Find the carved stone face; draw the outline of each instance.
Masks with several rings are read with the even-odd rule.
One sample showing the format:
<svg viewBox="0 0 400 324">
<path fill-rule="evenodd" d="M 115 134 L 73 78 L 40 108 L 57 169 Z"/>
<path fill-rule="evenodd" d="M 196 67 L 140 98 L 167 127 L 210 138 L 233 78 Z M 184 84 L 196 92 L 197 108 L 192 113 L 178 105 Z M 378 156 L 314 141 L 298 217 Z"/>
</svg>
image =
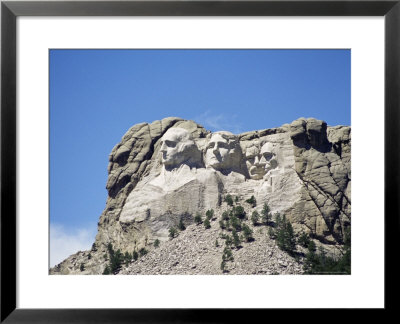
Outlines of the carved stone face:
<svg viewBox="0 0 400 324">
<path fill-rule="evenodd" d="M 197 148 L 188 131 L 184 129 L 180 128 L 170 128 L 163 136 L 161 140 L 161 146 L 160 150 L 161 154 L 161 161 L 166 168 L 169 169 L 177 167 L 183 163 L 188 161 L 192 161 L 200 158 L 200 153 Z"/>
<path fill-rule="evenodd" d="M 261 156 L 260 163 L 265 163 L 264 167 L 265 173 L 277 167 L 278 163 L 276 158 L 276 154 L 274 150 L 274 148 L 272 144 L 268 142 L 269 143 L 265 143 L 261 149 L 260 154 Z"/>
<path fill-rule="evenodd" d="M 227 132 L 223 133 L 214 133 L 211 137 L 206 149 L 205 160 L 206 166 L 222 171 L 236 169 L 240 162 L 240 154 L 242 153 L 236 151 L 236 147 L 235 138 L 233 134 Z"/>
<path fill-rule="evenodd" d="M 211 167 L 216 168 L 224 164 L 228 157 L 229 151 L 230 151 L 229 146 L 228 140 L 224 138 L 219 134 L 213 134 L 208 144 L 206 154 L 206 165 Z"/>
<path fill-rule="evenodd" d="M 258 142 L 254 142 L 255 145 L 246 149 L 246 164 L 249 174 L 251 178 L 257 180 L 262 179 L 265 174 L 264 165 L 266 164 L 260 163 L 261 158 L 259 145 Z"/>
<path fill-rule="evenodd" d="M 271 143 L 267 143 L 263 145 L 263 146 L 260 150 L 258 146 L 258 142 L 256 142 L 254 146 L 251 147 L 246 150 L 246 164 L 249 174 L 252 179 L 258 180 L 263 178 L 265 174 L 272 169 L 276 168 L 277 166 L 276 154 L 273 151 L 273 147 Z"/>
</svg>

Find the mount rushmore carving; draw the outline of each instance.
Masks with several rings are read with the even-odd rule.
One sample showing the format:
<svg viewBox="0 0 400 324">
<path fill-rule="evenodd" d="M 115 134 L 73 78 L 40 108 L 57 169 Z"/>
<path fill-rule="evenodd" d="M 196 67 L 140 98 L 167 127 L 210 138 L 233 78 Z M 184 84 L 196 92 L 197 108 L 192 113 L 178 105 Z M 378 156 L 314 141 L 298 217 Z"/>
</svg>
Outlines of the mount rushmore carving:
<svg viewBox="0 0 400 324">
<path fill-rule="evenodd" d="M 221 193 L 229 191 L 230 186 L 229 181 L 238 183 L 245 182 L 249 175 L 253 178 L 262 175 L 268 176 L 270 171 L 278 165 L 268 143 L 256 152 L 253 145 L 252 155 L 244 156 L 236 136 L 228 132 L 216 132 L 207 136 L 205 148 L 201 151 L 187 129 L 177 127 L 168 129 L 160 141 L 160 149 L 161 171 L 159 175 L 154 178 L 150 176 L 142 180 L 128 196 L 125 204 L 121 211 L 119 222 L 125 225 L 130 223 L 141 222 L 147 219 L 151 230 L 152 237 L 167 239 L 169 227 L 175 225 L 181 216 L 185 215 L 190 218 L 200 211 L 217 208 L 221 201 Z M 266 176 L 267 186 L 271 179 Z"/>
<path fill-rule="evenodd" d="M 100 219 L 97 241 L 110 241 L 123 250 L 133 245 L 140 246 L 158 239 L 167 240 L 168 227 L 178 223 L 180 216 L 191 222 L 197 212 L 203 213 L 210 208 L 217 209 L 226 193 L 246 197 L 255 196 L 260 207 L 266 201 L 273 212 L 285 213 L 298 231 L 302 230 L 327 243 L 341 242 L 345 227 L 350 224 L 350 185 L 351 181 L 350 162 L 350 127 L 342 126 L 328 127 L 325 122 L 314 119 L 299 119 L 282 127 L 234 135 L 228 132 L 210 132 L 194 122 L 175 118 L 168 118 L 149 124 L 145 123 L 136 125 L 127 132 L 120 143 L 115 146 L 110 155 L 108 188 L 109 196 L 106 207 Z"/>
<path fill-rule="evenodd" d="M 143 123 L 133 126 L 113 149 L 109 157 L 107 189 L 108 193 L 107 203 L 98 223 L 98 232 L 95 243 L 99 250 L 105 251 L 107 243 L 111 242 L 115 248 L 124 252 L 151 246 L 155 240 L 168 241 L 168 230 L 182 219 L 188 224 L 193 223 L 196 213 L 204 214 L 211 208 L 217 213 L 222 211 L 223 198 L 228 194 L 246 199 L 252 196 L 256 198 L 258 210 L 267 203 L 273 213 L 285 214 L 292 224 L 295 231 L 308 233 L 311 237 L 325 244 L 342 244 L 344 233 L 351 221 L 351 128 L 347 126 L 328 127 L 325 122 L 311 118 L 301 118 L 277 128 L 248 132 L 237 135 L 224 131 L 211 133 L 193 121 L 170 117 L 150 124 Z"/>
</svg>

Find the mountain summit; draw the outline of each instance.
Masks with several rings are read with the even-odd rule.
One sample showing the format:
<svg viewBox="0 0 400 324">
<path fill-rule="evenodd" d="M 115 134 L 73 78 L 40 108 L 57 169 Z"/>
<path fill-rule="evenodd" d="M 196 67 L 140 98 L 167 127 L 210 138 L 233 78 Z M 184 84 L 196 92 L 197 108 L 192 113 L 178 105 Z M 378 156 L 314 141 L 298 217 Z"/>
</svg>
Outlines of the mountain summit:
<svg viewBox="0 0 400 324">
<path fill-rule="evenodd" d="M 277 128 L 248 132 L 237 135 L 225 131 L 211 132 L 193 121 L 170 117 L 159 121 L 137 124 L 130 128 L 109 155 L 106 206 L 98 221 L 98 233 L 90 251 L 79 251 L 51 269 L 49 274 L 100 274 L 104 273 L 125 274 L 300 274 L 304 272 L 306 249 L 310 242 L 323 248 L 334 258 L 342 254 L 351 220 L 351 128 L 347 126 L 327 126 L 326 122 L 312 118 L 301 118 Z"/>
</svg>

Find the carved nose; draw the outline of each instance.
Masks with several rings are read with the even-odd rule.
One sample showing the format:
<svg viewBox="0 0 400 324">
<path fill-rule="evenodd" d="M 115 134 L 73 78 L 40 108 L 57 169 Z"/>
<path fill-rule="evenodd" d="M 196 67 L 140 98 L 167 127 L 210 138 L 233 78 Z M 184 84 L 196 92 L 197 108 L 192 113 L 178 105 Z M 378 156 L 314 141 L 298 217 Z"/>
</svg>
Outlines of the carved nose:
<svg viewBox="0 0 400 324">
<path fill-rule="evenodd" d="M 216 154 L 218 151 L 218 147 L 216 144 L 213 149 L 213 153 Z"/>
<path fill-rule="evenodd" d="M 254 162 L 255 165 L 258 165 L 260 161 L 259 160 L 258 156 L 256 156 Z"/>
<path fill-rule="evenodd" d="M 166 147 L 165 143 L 163 143 L 160 149 L 161 152 L 165 152 L 166 151 Z"/>
</svg>

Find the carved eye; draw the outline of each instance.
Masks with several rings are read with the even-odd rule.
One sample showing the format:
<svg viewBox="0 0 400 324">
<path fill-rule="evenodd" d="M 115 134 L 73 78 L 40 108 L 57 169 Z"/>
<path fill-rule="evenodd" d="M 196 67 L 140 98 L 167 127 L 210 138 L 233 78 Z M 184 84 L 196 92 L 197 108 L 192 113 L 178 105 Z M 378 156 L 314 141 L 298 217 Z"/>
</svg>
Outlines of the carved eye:
<svg viewBox="0 0 400 324">
<path fill-rule="evenodd" d="M 267 152 L 263 153 L 263 155 L 266 160 L 270 160 L 273 156 L 274 155 L 270 152 Z"/>
<path fill-rule="evenodd" d="M 214 148 L 215 144 L 214 142 L 210 142 L 208 146 L 209 150 L 210 149 Z"/>
<path fill-rule="evenodd" d="M 249 160 L 254 160 L 255 156 L 255 155 L 254 153 L 250 151 L 251 152 L 247 151 L 246 154 L 246 158 Z"/>
<path fill-rule="evenodd" d="M 166 140 L 165 143 L 168 147 L 174 148 L 175 147 L 177 143 L 172 141 Z"/>
<path fill-rule="evenodd" d="M 222 142 L 218 142 L 218 148 L 221 148 L 228 149 L 229 147 L 228 143 Z"/>
</svg>

